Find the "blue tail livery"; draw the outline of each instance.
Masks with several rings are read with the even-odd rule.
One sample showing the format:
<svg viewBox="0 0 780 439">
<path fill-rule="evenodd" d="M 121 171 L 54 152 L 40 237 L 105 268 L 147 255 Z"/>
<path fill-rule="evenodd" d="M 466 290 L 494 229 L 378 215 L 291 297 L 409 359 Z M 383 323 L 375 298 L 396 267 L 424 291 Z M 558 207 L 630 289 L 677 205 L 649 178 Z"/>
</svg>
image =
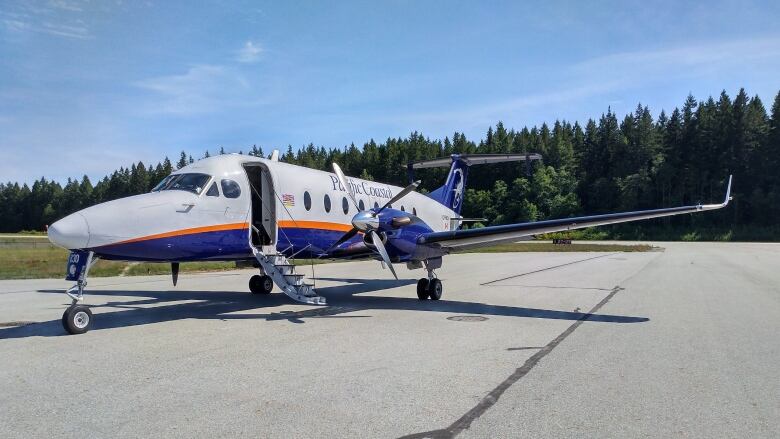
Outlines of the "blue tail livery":
<svg viewBox="0 0 780 439">
<path fill-rule="evenodd" d="M 522 161 L 539 160 L 543 157 L 538 154 L 452 154 L 450 158 L 442 158 L 411 163 L 407 167 L 413 181 L 413 170 L 418 169 L 450 166 L 450 171 L 444 185 L 431 192 L 428 196 L 443 205 L 459 214 L 461 210 L 469 169 L 471 165 Z"/>
</svg>

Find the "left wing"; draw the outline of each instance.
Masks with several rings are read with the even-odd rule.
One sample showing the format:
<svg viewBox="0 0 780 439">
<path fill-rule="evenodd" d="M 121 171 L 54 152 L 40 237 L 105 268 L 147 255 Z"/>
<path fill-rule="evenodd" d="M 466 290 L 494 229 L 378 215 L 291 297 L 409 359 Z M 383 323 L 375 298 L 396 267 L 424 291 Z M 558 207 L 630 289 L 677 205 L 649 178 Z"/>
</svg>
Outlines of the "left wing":
<svg viewBox="0 0 780 439">
<path fill-rule="evenodd" d="M 725 200 L 719 204 L 698 205 L 598 215 L 494 226 L 475 229 L 425 233 L 417 239 L 417 244 L 457 250 L 478 247 L 508 241 L 513 241 L 526 236 L 612 224 L 697 212 L 720 209 L 728 205 L 730 200 L 731 184 L 732 177 L 730 175 Z"/>
</svg>

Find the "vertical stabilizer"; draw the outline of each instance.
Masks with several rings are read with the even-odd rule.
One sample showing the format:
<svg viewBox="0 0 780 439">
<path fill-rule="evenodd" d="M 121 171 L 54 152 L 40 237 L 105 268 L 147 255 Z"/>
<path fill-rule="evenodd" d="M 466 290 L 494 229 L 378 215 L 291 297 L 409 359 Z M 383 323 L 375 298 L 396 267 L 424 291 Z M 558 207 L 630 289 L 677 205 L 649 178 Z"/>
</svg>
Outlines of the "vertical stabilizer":
<svg viewBox="0 0 780 439">
<path fill-rule="evenodd" d="M 447 158 L 442 158 L 411 163 L 407 167 L 413 180 L 413 170 L 418 169 L 450 166 L 450 171 L 444 185 L 431 192 L 428 196 L 459 214 L 461 210 L 465 193 L 467 179 L 470 165 L 510 162 L 530 160 L 541 160 L 541 155 L 537 154 L 454 154 Z"/>
<path fill-rule="evenodd" d="M 446 181 L 444 185 L 431 192 L 428 196 L 449 208 L 459 214 L 461 210 L 469 169 L 468 164 L 457 155 L 453 155 L 449 173 Z"/>
</svg>

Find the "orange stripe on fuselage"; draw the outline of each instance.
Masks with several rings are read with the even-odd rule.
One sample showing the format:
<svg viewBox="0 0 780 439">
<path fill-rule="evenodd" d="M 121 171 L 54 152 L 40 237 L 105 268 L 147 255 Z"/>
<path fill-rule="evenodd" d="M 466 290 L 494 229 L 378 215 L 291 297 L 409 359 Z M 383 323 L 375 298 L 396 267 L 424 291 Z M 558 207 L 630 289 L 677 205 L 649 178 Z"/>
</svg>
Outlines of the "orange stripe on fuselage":
<svg viewBox="0 0 780 439">
<path fill-rule="evenodd" d="M 241 223 L 236 223 L 215 225 L 184 229 L 136 238 L 111 244 L 110 245 L 124 244 L 149 240 L 186 235 L 209 232 L 242 229 L 248 229 L 249 224 L 245 222 Z"/>
<path fill-rule="evenodd" d="M 216 225 L 184 229 L 140 237 L 114 243 L 108 245 L 125 244 L 149 240 L 209 232 L 242 229 L 249 228 L 249 223 L 244 222 L 242 223 L 236 223 Z M 352 229 L 351 225 L 330 222 L 310 221 L 299 221 L 283 220 L 278 222 L 279 227 L 288 228 L 308 228 L 337 231 L 346 232 Z"/>
<path fill-rule="evenodd" d="M 296 220 L 297 221 L 285 220 L 280 220 L 278 223 L 279 227 L 286 228 L 305 228 L 326 230 L 346 232 L 351 230 L 352 226 L 349 224 L 334 223 L 330 222 L 310 221 Z"/>
</svg>

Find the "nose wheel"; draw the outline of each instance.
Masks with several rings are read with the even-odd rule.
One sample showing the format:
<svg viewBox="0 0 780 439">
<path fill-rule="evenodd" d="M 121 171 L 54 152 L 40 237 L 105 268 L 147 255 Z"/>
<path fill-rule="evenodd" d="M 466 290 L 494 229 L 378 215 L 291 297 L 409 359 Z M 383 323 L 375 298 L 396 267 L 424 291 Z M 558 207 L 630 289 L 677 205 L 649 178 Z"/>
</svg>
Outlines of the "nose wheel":
<svg viewBox="0 0 780 439">
<path fill-rule="evenodd" d="M 63 314 L 62 319 L 62 323 L 64 328 L 68 333 L 73 335 L 78 334 L 82 334 L 88 331 L 91 327 L 93 319 L 92 312 L 87 306 L 74 304 L 67 308 Z"/>
<path fill-rule="evenodd" d="M 443 286 L 441 281 L 437 278 L 420 278 L 417 284 L 417 295 L 420 300 L 425 300 L 429 298 L 432 300 L 438 300 L 441 298 L 443 291 Z"/>
</svg>

